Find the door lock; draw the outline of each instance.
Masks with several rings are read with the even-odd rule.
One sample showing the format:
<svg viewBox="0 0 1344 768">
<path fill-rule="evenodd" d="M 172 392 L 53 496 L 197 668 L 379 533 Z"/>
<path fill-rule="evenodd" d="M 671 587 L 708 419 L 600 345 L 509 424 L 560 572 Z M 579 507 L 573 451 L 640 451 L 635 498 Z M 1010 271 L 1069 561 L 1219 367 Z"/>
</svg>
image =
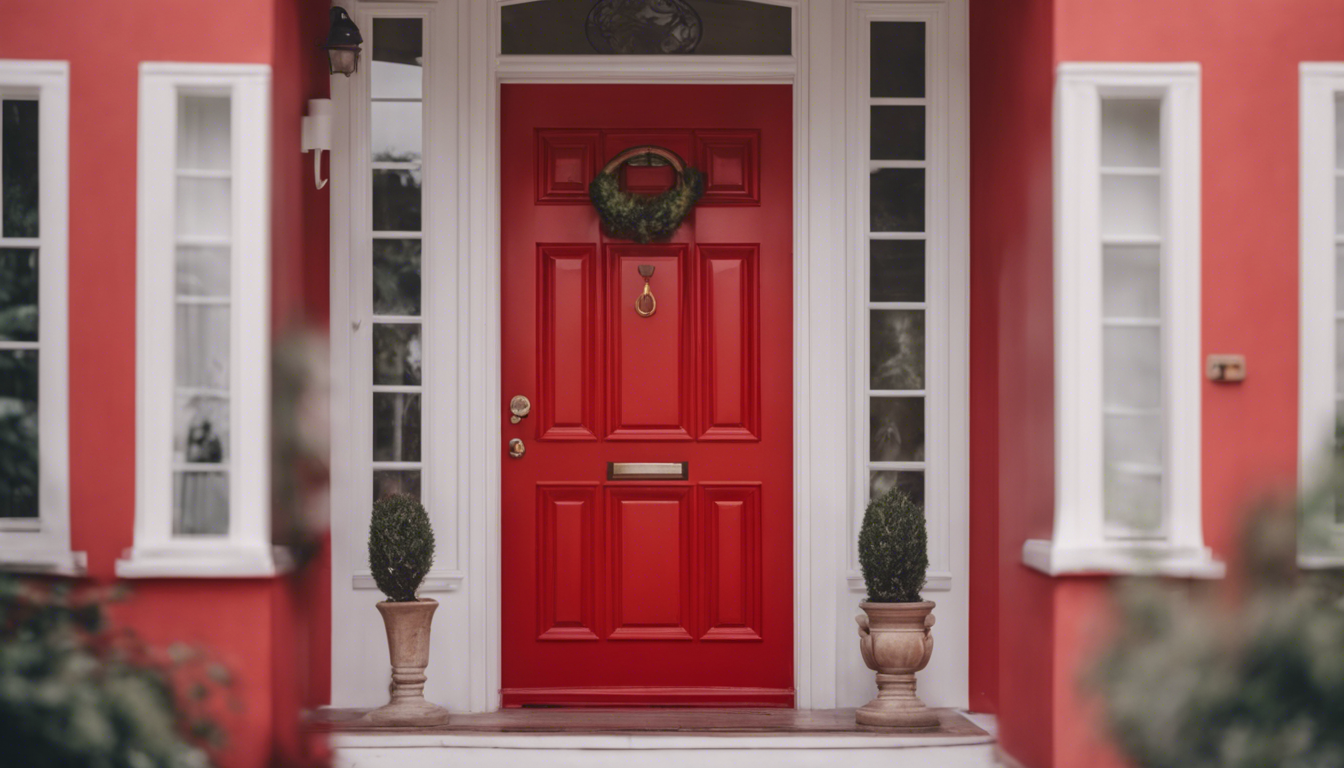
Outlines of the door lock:
<svg viewBox="0 0 1344 768">
<path fill-rule="evenodd" d="M 526 451 L 525 445 L 521 439 L 515 438 L 509 441 L 509 455 L 515 459 L 523 457 Z"/>
<path fill-rule="evenodd" d="M 517 424 L 529 415 L 531 406 L 528 397 L 521 395 L 517 395 L 510 400 L 510 410 L 512 414 L 510 421 L 513 424 Z"/>
</svg>

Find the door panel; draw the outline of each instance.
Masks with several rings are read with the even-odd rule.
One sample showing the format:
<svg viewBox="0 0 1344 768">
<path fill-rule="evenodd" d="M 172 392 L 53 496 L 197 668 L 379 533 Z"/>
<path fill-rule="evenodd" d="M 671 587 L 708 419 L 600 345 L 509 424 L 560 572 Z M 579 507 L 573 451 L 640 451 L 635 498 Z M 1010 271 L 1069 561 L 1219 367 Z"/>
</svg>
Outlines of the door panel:
<svg viewBox="0 0 1344 768">
<path fill-rule="evenodd" d="M 503 445 L 516 438 L 527 447 L 521 458 L 503 458 L 503 701 L 505 705 L 700 705 L 793 706 L 792 537 L 792 96 L 788 86 L 509 85 L 501 93 L 502 402 L 525 394 L 533 411 L 517 425 L 500 413 Z M 669 147 L 707 174 L 707 195 L 668 242 L 642 245 L 605 236 L 585 190 L 606 159 L 631 146 L 647 144 Z M 611 462 L 686 462 L 686 479 L 613 479 L 607 472 Z M 627 189 L 656 195 L 674 181 L 668 166 L 626 166 L 621 177 Z M 638 267 L 654 267 L 648 283 L 658 305 L 649 317 L 634 311 L 645 284 Z"/>
</svg>

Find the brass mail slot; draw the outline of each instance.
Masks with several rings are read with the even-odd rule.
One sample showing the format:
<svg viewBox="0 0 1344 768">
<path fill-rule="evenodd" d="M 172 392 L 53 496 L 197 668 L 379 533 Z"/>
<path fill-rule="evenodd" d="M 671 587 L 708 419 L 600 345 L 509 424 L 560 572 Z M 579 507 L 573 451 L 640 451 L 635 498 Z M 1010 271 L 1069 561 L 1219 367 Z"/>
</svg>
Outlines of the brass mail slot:
<svg viewBox="0 0 1344 768">
<path fill-rule="evenodd" d="M 608 462 L 607 480 L 688 480 L 688 462 L 643 463 L 623 462 Z"/>
</svg>

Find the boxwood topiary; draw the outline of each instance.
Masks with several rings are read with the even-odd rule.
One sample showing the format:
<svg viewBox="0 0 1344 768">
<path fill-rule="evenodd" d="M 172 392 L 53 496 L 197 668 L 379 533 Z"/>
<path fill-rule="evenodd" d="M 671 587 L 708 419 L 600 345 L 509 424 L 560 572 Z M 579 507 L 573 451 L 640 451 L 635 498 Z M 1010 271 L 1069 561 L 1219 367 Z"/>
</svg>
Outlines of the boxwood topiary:
<svg viewBox="0 0 1344 768">
<path fill-rule="evenodd" d="M 411 602 L 417 600 L 416 591 L 433 564 L 435 543 L 433 531 L 427 514 L 422 504 L 411 495 L 395 494 L 384 497 L 374 504 L 369 535 L 369 565 L 375 583 L 390 602 Z"/>
<path fill-rule="evenodd" d="M 899 488 L 894 488 L 868 504 L 859 536 L 859 559 L 870 602 L 887 603 L 922 602 L 920 591 L 924 587 L 928 565 L 926 521 L 922 507 Z"/>
</svg>

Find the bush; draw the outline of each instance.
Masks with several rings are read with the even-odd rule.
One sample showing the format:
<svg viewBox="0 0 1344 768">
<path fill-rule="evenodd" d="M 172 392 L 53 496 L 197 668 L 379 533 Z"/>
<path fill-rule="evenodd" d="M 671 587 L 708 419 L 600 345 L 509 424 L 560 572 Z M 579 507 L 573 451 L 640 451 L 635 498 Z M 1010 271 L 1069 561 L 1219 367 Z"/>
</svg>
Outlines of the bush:
<svg viewBox="0 0 1344 768">
<path fill-rule="evenodd" d="M 372 514 L 369 538 L 369 565 L 376 585 L 391 602 L 412 602 L 418 599 L 416 593 L 421 583 L 433 564 L 435 543 L 433 531 L 426 510 L 412 495 L 396 494 L 382 498 L 375 503 Z"/>
<path fill-rule="evenodd" d="M 868 601 L 885 603 L 900 602 L 922 602 L 920 591 L 924 587 L 928 565 L 926 524 L 923 509 L 899 488 L 893 488 L 884 495 L 870 502 L 866 510 L 859 537 L 859 558 L 868 593 Z"/>
<path fill-rule="evenodd" d="M 108 628 L 105 604 L 120 594 L 99 588 L 74 591 L 66 584 L 51 585 L 0 575 L 0 764 L 54 768 L 204 768 L 211 762 L 204 748 L 222 745 L 223 733 L 207 712 L 213 692 L 232 685 L 229 672 L 194 649 L 180 644 L 161 650 L 147 646 L 128 631 Z"/>
</svg>

